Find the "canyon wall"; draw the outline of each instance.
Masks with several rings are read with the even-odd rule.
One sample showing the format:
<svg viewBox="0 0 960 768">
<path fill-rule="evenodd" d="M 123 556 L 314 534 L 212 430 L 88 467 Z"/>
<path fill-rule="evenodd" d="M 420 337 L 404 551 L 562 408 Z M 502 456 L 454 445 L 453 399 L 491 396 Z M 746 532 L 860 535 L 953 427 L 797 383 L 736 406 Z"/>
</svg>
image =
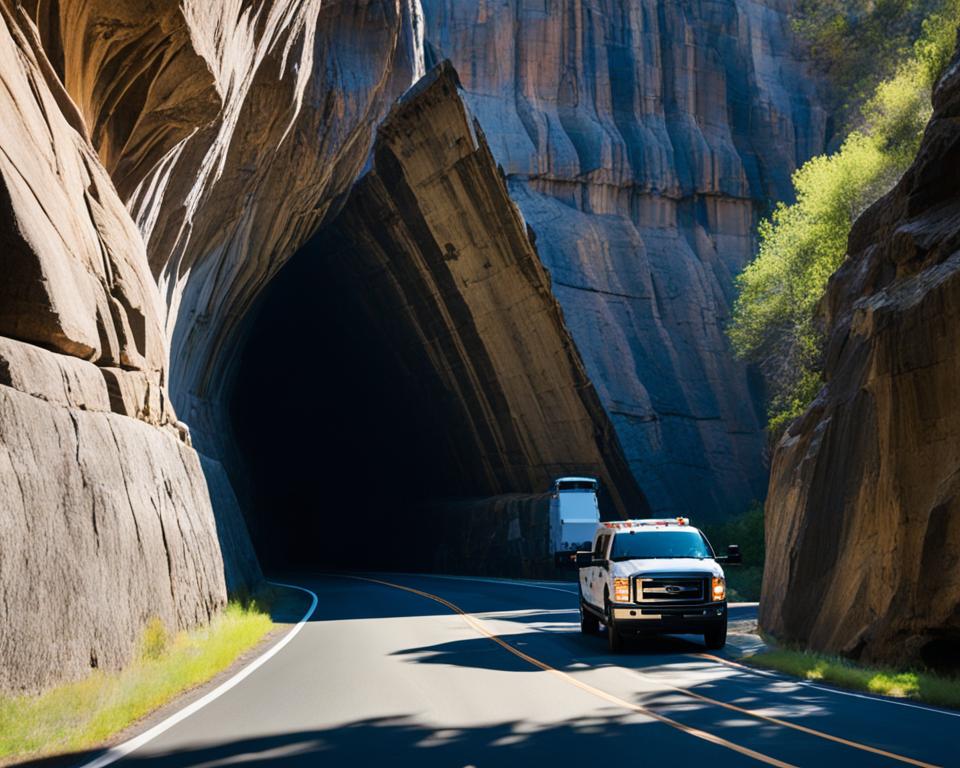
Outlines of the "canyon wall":
<svg viewBox="0 0 960 768">
<path fill-rule="evenodd" d="M 180 417 L 191 425 L 197 448 L 213 457 L 228 458 L 232 446 L 220 404 L 237 343 L 238 327 L 260 291 L 293 252 L 315 232 L 332 206 L 349 190 L 368 156 L 375 127 L 393 101 L 424 72 L 418 5 L 414 1 L 325 3 L 320 0 L 162 0 L 145 12 L 143 0 L 79 2 L 32 0 L 22 10 L 33 18 L 53 69 L 73 103 L 92 144 L 142 235 L 152 273 L 160 288 L 170 357 L 169 388 Z"/>
<path fill-rule="evenodd" d="M 460 74 L 468 104 L 487 134 L 491 151 L 505 172 L 509 192 L 536 234 L 539 253 L 552 276 L 552 286 L 594 386 L 617 431 L 632 470 L 656 513 L 689 513 L 701 519 L 740 511 L 765 492 L 763 416 L 744 367 L 734 361 L 723 331 L 733 293 L 733 279 L 753 254 L 755 223 L 774 201 L 789 198 L 791 170 L 823 147 L 825 118 L 790 37 L 789 0 L 641 0 L 510 0 L 506 2 L 423 0 L 428 54 L 450 58 Z"/>
<path fill-rule="evenodd" d="M 956 668 L 960 634 L 960 407 L 960 175 L 960 60 L 956 57 L 934 92 L 934 111 L 915 162 L 894 189 L 858 219 L 850 235 L 846 260 L 830 282 L 821 310 L 827 334 L 825 366 L 826 385 L 813 405 L 789 429 L 776 449 L 766 511 L 767 560 L 760 614 L 761 627 L 781 639 L 856 658 L 901 666 L 920 663 Z"/>
</svg>

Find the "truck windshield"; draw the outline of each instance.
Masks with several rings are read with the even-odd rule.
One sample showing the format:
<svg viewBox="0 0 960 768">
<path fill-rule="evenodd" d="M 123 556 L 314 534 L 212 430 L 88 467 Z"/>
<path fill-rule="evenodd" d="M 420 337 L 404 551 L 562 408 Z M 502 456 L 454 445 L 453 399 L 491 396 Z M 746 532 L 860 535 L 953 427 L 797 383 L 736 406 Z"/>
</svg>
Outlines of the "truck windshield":
<svg viewBox="0 0 960 768">
<path fill-rule="evenodd" d="M 614 539 L 610 557 L 613 561 L 636 559 L 672 558 L 712 558 L 713 554 L 702 535 L 697 530 L 671 531 L 642 531 L 617 534 Z"/>
<path fill-rule="evenodd" d="M 589 481 L 567 481 L 558 483 L 558 490 L 563 491 L 577 490 L 590 491 L 596 491 L 596 484 Z"/>
</svg>

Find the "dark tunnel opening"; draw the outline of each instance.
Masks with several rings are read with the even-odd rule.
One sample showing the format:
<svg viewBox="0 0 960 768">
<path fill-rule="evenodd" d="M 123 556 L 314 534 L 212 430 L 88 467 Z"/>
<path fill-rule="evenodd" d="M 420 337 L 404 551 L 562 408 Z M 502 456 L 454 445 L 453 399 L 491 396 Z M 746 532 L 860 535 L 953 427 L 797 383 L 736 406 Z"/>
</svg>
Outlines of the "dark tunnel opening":
<svg viewBox="0 0 960 768">
<path fill-rule="evenodd" d="M 480 492 L 459 474 L 434 393 L 411 373 L 375 326 L 357 290 L 337 275 L 336 236 L 321 233 L 294 256 L 265 290 L 243 348 L 230 409 L 245 476 L 241 480 L 251 533 L 260 562 L 268 572 L 346 568 L 429 569 L 423 560 L 433 543 L 414 527 L 423 504 L 436 499 L 476 495 Z"/>
</svg>

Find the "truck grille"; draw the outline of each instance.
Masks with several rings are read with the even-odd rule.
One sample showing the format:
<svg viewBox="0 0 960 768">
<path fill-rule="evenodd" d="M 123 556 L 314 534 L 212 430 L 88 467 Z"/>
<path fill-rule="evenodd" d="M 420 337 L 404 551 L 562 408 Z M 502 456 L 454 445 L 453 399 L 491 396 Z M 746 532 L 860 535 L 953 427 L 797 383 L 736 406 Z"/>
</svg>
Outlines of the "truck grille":
<svg viewBox="0 0 960 768">
<path fill-rule="evenodd" d="M 659 603 L 673 603 L 704 602 L 706 591 L 705 579 L 701 578 L 639 577 L 634 580 L 634 589 L 637 602 L 646 603 L 654 602 Z"/>
</svg>

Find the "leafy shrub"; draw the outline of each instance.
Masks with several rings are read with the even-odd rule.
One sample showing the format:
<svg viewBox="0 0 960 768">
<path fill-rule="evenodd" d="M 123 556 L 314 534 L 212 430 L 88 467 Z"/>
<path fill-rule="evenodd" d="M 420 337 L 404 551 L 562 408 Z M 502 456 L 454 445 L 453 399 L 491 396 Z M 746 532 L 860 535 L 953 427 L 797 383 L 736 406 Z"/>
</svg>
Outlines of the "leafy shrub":
<svg viewBox="0 0 960 768">
<path fill-rule="evenodd" d="M 925 34 L 924 26 L 928 19 L 944 12 L 954 0 L 799 0 L 794 13 L 794 29 L 807 47 L 815 65 L 827 84 L 822 97 L 828 110 L 843 133 L 860 126 L 860 109 L 869 98 L 877 83 L 894 75 L 900 62 L 908 58 L 914 41 Z"/>
</svg>

